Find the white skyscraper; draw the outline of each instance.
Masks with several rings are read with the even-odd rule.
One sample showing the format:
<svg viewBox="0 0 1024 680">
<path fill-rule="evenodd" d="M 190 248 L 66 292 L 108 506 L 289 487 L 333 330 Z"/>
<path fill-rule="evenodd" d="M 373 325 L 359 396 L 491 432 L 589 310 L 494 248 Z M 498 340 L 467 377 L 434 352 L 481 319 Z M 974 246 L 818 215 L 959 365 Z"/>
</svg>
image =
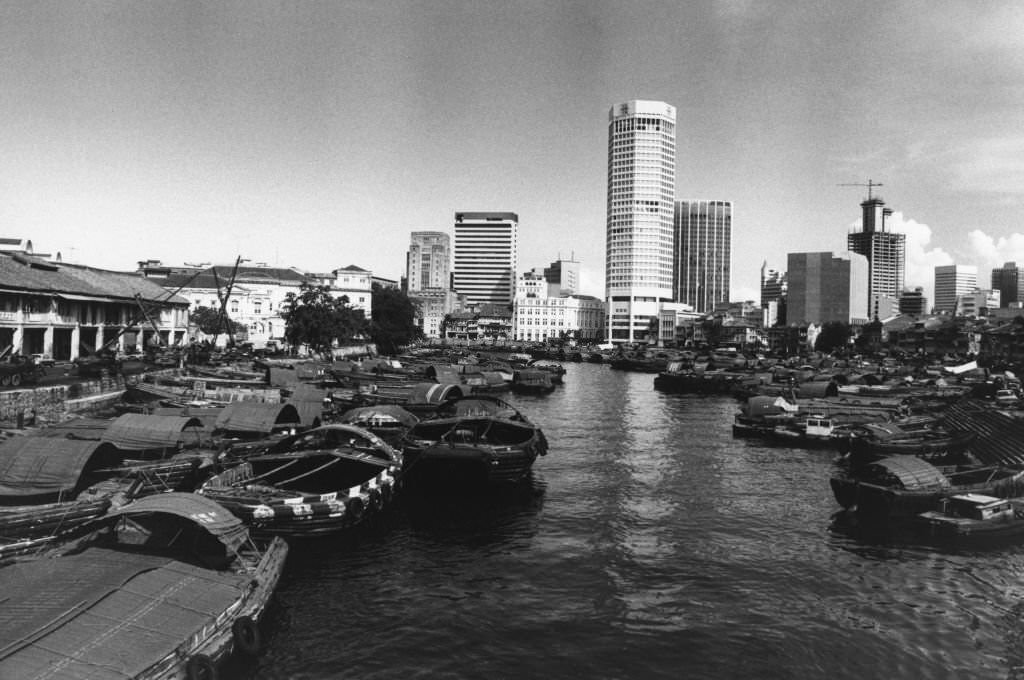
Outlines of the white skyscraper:
<svg viewBox="0 0 1024 680">
<path fill-rule="evenodd" d="M 455 214 L 454 241 L 453 289 L 458 293 L 464 295 L 468 303 L 486 303 L 511 304 L 514 298 L 517 257 L 518 215 L 510 212 L 459 212 Z"/>
<path fill-rule="evenodd" d="M 953 314 L 957 308 L 957 301 L 960 296 L 970 293 L 978 288 L 977 275 L 977 266 L 959 265 L 953 265 L 935 266 L 934 277 L 934 312 Z"/>
<path fill-rule="evenodd" d="M 646 339 L 650 318 L 658 316 L 660 303 L 673 300 L 674 201 L 675 197 L 675 107 L 659 101 L 634 100 L 612 107 L 609 113 L 608 144 L 608 185 L 606 239 L 607 340 L 614 343 L 625 343 Z"/>
</svg>

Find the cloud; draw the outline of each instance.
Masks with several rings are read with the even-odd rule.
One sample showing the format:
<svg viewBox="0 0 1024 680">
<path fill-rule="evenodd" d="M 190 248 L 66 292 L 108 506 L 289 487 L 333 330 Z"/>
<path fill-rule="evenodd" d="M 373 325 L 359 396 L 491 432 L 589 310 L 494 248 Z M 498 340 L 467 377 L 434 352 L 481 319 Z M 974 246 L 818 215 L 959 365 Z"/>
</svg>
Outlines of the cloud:
<svg viewBox="0 0 1024 680">
<path fill-rule="evenodd" d="M 940 247 L 931 247 L 932 229 L 927 225 L 906 217 L 902 212 L 894 212 L 887 220 L 886 224 L 892 231 L 906 234 L 906 260 L 905 283 L 908 287 L 922 287 L 929 301 L 934 301 L 934 270 L 936 266 L 952 264 L 954 261 L 952 256 Z"/>
<path fill-rule="evenodd" d="M 976 229 L 967 234 L 967 245 L 979 270 L 979 286 L 990 280 L 989 275 L 991 269 L 1000 268 L 1007 262 L 1016 262 L 1024 265 L 1024 234 L 1014 233 L 1006 237 L 993 237 L 980 230 Z"/>
</svg>

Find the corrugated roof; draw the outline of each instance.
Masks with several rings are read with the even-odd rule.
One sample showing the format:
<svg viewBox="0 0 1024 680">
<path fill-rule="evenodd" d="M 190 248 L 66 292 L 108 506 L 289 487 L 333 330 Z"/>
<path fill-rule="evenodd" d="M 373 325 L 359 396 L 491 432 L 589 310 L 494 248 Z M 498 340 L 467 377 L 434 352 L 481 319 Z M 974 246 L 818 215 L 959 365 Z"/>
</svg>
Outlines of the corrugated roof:
<svg viewBox="0 0 1024 680">
<path fill-rule="evenodd" d="M 42 294 L 53 294 L 66 293 L 121 300 L 132 300 L 137 294 L 144 300 L 150 302 L 167 302 L 173 304 L 188 304 L 187 300 L 178 296 L 170 296 L 162 286 L 136 273 L 116 272 L 63 263 L 47 263 L 45 269 L 22 263 L 31 258 L 16 258 L 9 254 L 0 253 L 0 288 L 20 290 Z"/>
<path fill-rule="evenodd" d="M 102 440 L 109 443 L 122 450 L 140 450 L 170 448 L 176 448 L 180 444 L 200 444 L 204 423 L 198 418 L 182 416 L 130 414 L 120 415 L 102 435 Z"/>
<path fill-rule="evenodd" d="M 956 430 L 965 430 L 976 433 L 976 437 L 969 447 L 970 453 L 982 463 L 988 465 L 1003 465 L 1019 468 L 1024 467 L 1024 449 L 1021 444 L 1024 440 L 1024 421 L 1009 416 L 994 409 L 992 405 L 975 399 L 967 399 L 952 405 L 943 413 L 942 422 L 946 427 Z"/>
<path fill-rule="evenodd" d="M 254 402 L 232 402 L 225 407 L 216 422 L 215 429 L 228 431 L 269 434 L 277 427 L 297 426 L 301 425 L 301 418 L 294 404 L 273 404 Z"/>
</svg>

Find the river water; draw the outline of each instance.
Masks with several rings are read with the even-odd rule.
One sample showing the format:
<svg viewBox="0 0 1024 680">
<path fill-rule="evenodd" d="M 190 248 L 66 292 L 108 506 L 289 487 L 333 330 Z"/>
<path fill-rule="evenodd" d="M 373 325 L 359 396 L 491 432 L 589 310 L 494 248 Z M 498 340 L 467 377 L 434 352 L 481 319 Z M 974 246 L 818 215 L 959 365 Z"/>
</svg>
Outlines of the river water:
<svg viewBox="0 0 1024 680">
<path fill-rule="evenodd" d="M 294 543 L 285 575 L 262 627 L 268 648 L 256 661 L 233 662 L 224 675 L 248 678 L 450 679 L 553 678 L 621 679 L 682 678 L 1024 678 L 1022 608 L 1024 550 L 1013 545 L 972 551 L 897 543 L 875 543 L 830 530 L 830 516 L 839 509 L 828 486 L 832 453 L 779 447 L 731 437 L 731 420 L 739 405 L 731 398 L 663 394 L 653 389 L 653 375 L 613 371 L 603 365 L 569 364 L 564 386 L 544 397 L 506 397 L 542 426 L 550 442 L 550 453 L 536 462 L 531 481 L 518 487 L 465 496 L 410 497 L 350 538 Z"/>
</svg>

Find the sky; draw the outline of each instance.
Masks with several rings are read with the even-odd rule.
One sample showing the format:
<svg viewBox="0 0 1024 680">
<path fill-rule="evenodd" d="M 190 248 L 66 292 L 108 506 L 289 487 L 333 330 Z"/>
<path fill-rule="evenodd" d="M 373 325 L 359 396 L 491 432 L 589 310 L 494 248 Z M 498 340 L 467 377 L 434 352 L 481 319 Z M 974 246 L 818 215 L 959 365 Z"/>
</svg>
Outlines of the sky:
<svg viewBox="0 0 1024 680">
<path fill-rule="evenodd" d="M 732 299 L 757 299 L 760 266 L 785 270 L 787 252 L 845 251 L 847 232 L 858 226 L 865 187 L 842 185 L 874 182 L 908 241 L 907 286 L 922 286 L 931 300 L 934 265 L 976 264 L 982 286 L 991 268 L 1024 258 L 1024 5 L 1017 2 L 766 0 L 518 2 L 372 0 L 365 2 L 68 2 L 0 1 L 0 236 L 30 238 L 37 252 L 60 252 L 65 261 L 132 271 L 140 260 L 229 264 L 237 258 L 321 272 L 355 264 L 392 280 L 403 275 L 411 230 L 451 230 L 456 211 L 511 211 L 519 214 L 519 271 L 573 257 L 581 263 L 582 293 L 604 296 L 608 108 L 631 99 L 662 100 L 677 107 L 677 198 L 733 201 Z"/>
</svg>

